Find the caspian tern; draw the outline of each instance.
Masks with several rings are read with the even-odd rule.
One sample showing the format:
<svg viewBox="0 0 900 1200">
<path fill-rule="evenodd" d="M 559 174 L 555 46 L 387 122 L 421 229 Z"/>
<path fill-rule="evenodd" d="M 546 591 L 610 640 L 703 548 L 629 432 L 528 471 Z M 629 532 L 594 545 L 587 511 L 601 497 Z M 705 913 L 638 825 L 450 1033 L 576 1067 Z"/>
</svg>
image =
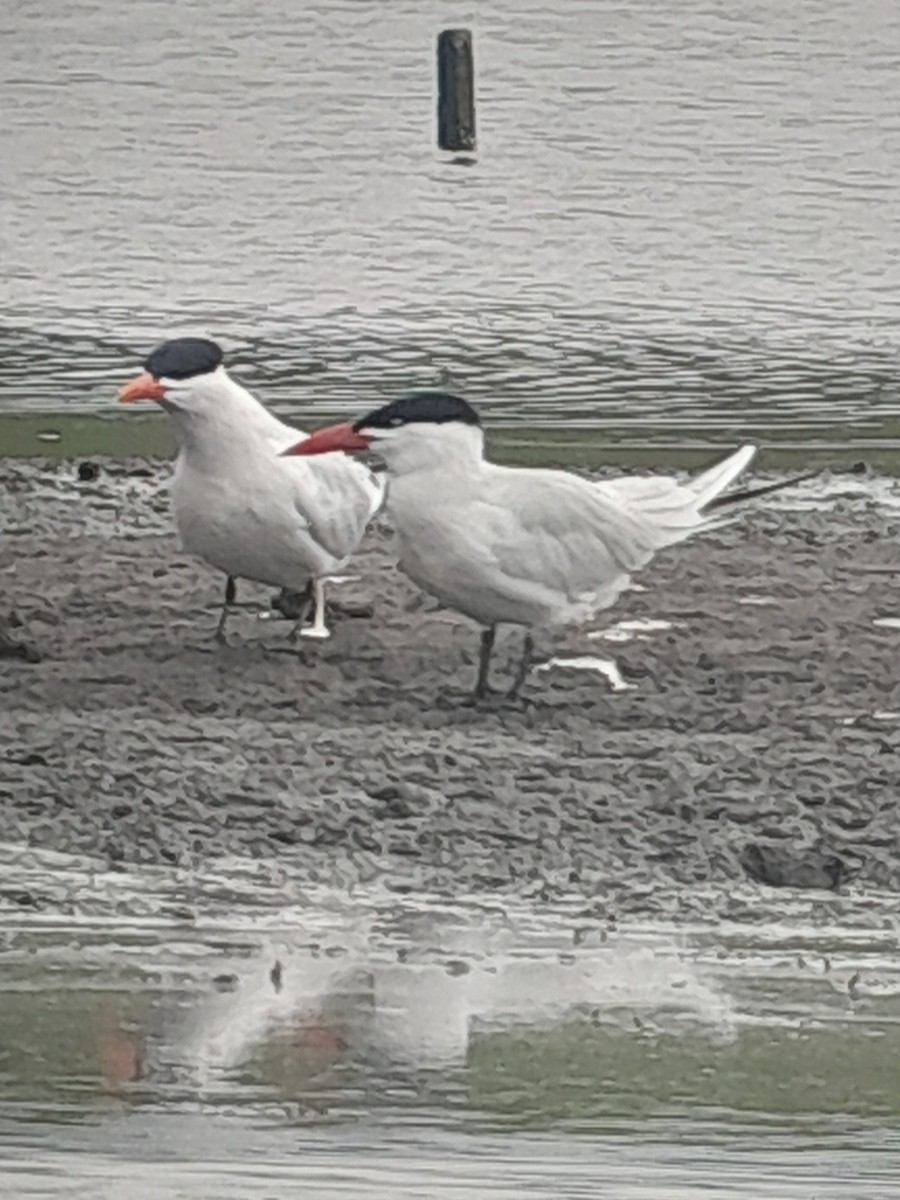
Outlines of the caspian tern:
<svg viewBox="0 0 900 1200">
<path fill-rule="evenodd" d="M 235 579 L 243 578 L 278 587 L 311 590 L 316 608 L 312 625 L 301 630 L 304 636 L 326 638 L 324 580 L 339 572 L 361 542 L 368 523 L 383 502 L 383 482 L 361 463 L 339 454 L 309 462 L 279 457 L 303 432 L 281 422 L 225 371 L 221 347 L 202 338 L 178 338 L 163 343 L 145 360 L 144 371 L 119 391 L 120 402 L 155 400 L 171 415 L 179 446 L 172 486 L 174 516 L 184 548 L 227 574 L 226 594 L 215 636 L 223 641 L 226 619 L 235 598 Z"/>
<path fill-rule="evenodd" d="M 386 508 L 399 543 L 401 569 L 421 588 L 483 626 L 475 696 L 481 699 L 488 691 L 488 668 L 497 625 L 507 623 L 526 627 L 522 659 L 508 695 L 516 696 L 530 670 L 534 628 L 581 623 L 614 603 L 636 572 L 661 548 L 678 542 L 714 522 L 708 514 L 731 499 L 721 494 L 749 464 L 757 448 L 748 444 L 686 483 L 668 477 L 624 478 L 596 483 L 562 470 L 515 468 L 496 465 L 484 457 L 484 435 L 478 415 L 466 401 L 443 392 L 421 392 L 379 408 L 354 422 L 322 428 L 284 453 L 292 457 L 372 449 L 386 464 L 388 475 Z M 740 493 L 735 499 L 746 499 L 787 485 L 779 483 Z"/>
</svg>

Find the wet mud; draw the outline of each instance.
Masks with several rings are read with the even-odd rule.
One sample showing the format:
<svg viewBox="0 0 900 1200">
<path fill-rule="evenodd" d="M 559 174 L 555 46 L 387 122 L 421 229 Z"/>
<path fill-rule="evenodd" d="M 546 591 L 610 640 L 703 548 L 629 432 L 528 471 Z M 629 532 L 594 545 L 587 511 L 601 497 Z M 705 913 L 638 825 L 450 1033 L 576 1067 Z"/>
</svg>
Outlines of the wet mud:
<svg viewBox="0 0 900 1200">
<path fill-rule="evenodd" d="M 596 912 L 619 915 L 734 912 L 734 881 L 832 890 L 869 886 L 900 889 L 900 488 L 881 479 L 835 477 L 796 507 L 788 497 L 659 556 L 614 609 L 591 628 L 538 639 L 539 664 L 516 704 L 480 708 L 467 701 L 477 662 L 477 631 L 466 619 L 438 609 L 396 570 L 384 522 L 374 528 L 348 579 L 331 590 L 339 605 L 330 642 L 290 644 L 290 620 L 271 605 L 272 591 L 241 583 L 226 647 L 212 640 L 224 580 L 179 550 L 169 511 L 167 462 L 101 463 L 88 473 L 74 463 L 2 463 L 0 566 L 0 839 L 98 855 L 104 862 L 191 864 L 232 853 L 274 861 L 300 878 L 342 884 L 385 875 L 396 889 L 453 894 L 510 890 L 537 897 L 581 894 Z M 512 676 L 522 633 L 509 629 L 498 636 L 497 677 Z M 621 678 L 615 689 L 603 674 L 548 660 L 614 658 Z"/>
</svg>

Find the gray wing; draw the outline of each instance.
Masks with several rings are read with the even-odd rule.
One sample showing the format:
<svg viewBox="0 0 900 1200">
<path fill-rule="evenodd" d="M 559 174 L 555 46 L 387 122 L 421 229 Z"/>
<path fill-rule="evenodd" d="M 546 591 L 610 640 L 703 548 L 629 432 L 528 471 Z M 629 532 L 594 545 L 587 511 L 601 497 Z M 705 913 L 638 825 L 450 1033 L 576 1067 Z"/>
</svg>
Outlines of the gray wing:
<svg viewBox="0 0 900 1200">
<path fill-rule="evenodd" d="M 342 560 L 357 551 L 369 522 L 384 502 L 384 481 L 362 463 L 342 453 L 334 453 L 315 458 L 282 457 L 283 452 L 308 435 L 301 430 L 287 425 L 273 418 L 266 438 L 273 454 L 273 470 L 283 470 L 292 481 L 292 504 L 304 527 L 323 549 L 337 560 Z"/>
<path fill-rule="evenodd" d="M 597 488 L 590 482 L 565 472 L 498 470 L 487 503 L 491 554 L 502 574 L 541 588 L 548 587 L 572 602 L 593 600 L 599 607 L 609 602 L 628 585 L 630 575 L 645 564 L 668 539 L 656 524 Z"/>
<path fill-rule="evenodd" d="M 384 488 L 382 480 L 362 464 L 343 454 L 335 453 L 315 458 L 292 457 L 278 460 L 295 480 L 294 506 L 316 541 L 336 559 L 343 560 L 357 550 L 370 521 L 383 502 Z"/>
</svg>

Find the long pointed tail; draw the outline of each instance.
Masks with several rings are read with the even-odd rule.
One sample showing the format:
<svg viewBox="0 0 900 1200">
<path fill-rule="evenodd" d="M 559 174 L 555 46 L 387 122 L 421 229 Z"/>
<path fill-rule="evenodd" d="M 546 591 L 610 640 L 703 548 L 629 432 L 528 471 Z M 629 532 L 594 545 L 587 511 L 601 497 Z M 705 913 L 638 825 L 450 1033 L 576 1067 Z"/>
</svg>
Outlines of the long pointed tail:
<svg viewBox="0 0 900 1200">
<path fill-rule="evenodd" d="M 794 485 L 812 477 L 813 472 L 793 477 L 789 479 L 730 492 L 724 491 L 748 467 L 756 452 L 756 446 L 746 445 L 690 480 L 680 481 L 668 476 L 624 476 L 616 479 L 599 481 L 595 486 L 617 503 L 641 516 L 652 530 L 658 546 L 674 544 L 684 539 L 700 528 L 717 526 L 733 519 L 739 514 L 729 511 L 740 504 Z"/>
<path fill-rule="evenodd" d="M 780 481 L 760 486 L 747 488 L 726 494 L 714 495 L 704 506 L 704 511 L 709 512 L 716 509 L 740 503 L 782 490 L 808 480 L 817 476 L 819 472 L 811 471 Z"/>
</svg>

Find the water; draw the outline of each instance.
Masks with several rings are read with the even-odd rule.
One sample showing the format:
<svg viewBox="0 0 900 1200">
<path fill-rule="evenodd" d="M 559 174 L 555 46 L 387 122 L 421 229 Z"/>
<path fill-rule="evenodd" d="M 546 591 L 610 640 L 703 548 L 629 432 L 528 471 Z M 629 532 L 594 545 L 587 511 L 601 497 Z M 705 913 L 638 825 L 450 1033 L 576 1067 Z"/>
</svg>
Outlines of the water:
<svg viewBox="0 0 900 1200">
<path fill-rule="evenodd" d="M 385 883 L 343 892 L 299 883 L 273 862 L 232 860 L 198 871 L 102 869 L 97 863 L 2 847 L 7 904 L 0 922 L 0 1144 L 5 1196 L 123 1195 L 138 1197 L 273 1195 L 302 1179 L 310 1195 L 401 1196 L 671 1196 L 888 1197 L 900 1158 L 900 1093 L 894 1068 L 900 1041 L 900 993 L 894 898 L 872 894 L 820 900 L 797 896 L 770 907 L 745 884 L 746 915 L 728 925 L 611 924 L 580 901 L 545 905 L 479 896 L 398 896 Z"/>
<path fill-rule="evenodd" d="M 492 422 L 602 430 L 618 441 L 727 441 L 746 434 L 805 445 L 834 439 L 855 446 L 896 445 L 900 409 L 896 381 L 900 263 L 895 182 L 900 170 L 900 120 L 892 85 L 900 12 L 891 4 L 771 2 L 741 10 L 724 0 L 679 3 L 491 3 L 462 12 L 438 4 L 323 1 L 302 14 L 284 0 L 255 5 L 243 0 L 139 0 L 125 8 L 18 0 L 0 18 L 3 72 L 0 322 L 0 410 L 113 412 L 114 388 L 161 336 L 201 328 L 221 338 L 248 383 L 280 410 L 306 420 L 357 411 L 408 386 L 449 382 L 482 404 Z M 475 29 L 479 96 L 479 149 L 475 165 L 457 166 L 434 151 L 433 55 L 436 31 L 451 20 Z"/>
</svg>

